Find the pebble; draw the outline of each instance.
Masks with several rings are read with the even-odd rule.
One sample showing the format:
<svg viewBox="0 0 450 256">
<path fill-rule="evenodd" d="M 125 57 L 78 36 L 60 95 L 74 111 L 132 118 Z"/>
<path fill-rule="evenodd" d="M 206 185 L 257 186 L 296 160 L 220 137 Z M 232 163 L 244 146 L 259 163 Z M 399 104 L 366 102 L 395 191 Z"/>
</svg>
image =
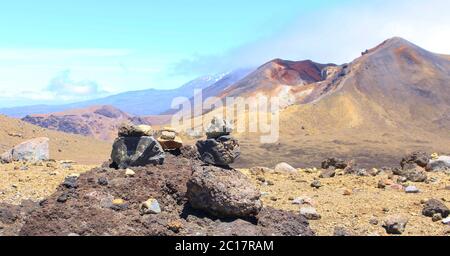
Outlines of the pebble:
<svg viewBox="0 0 450 256">
<path fill-rule="evenodd" d="M 448 217 L 444 219 L 442 221 L 443 224 L 450 224 L 450 217 Z"/>
<path fill-rule="evenodd" d="M 61 195 L 57 198 L 57 202 L 61 203 L 65 203 L 68 199 L 68 194 L 65 193 Z"/>
<path fill-rule="evenodd" d="M 433 215 L 432 220 L 433 222 L 437 222 L 443 220 L 442 215 L 439 213 L 437 213 Z"/>
<path fill-rule="evenodd" d="M 140 208 L 141 214 L 157 214 L 161 213 L 161 209 L 159 203 L 156 199 L 152 198 L 141 204 Z"/>
<path fill-rule="evenodd" d="M 344 196 L 349 196 L 353 194 L 352 190 L 349 189 L 345 189 L 343 193 Z"/>
<path fill-rule="evenodd" d="M 98 179 L 97 183 L 102 186 L 107 186 L 109 183 L 107 178 L 103 177 L 102 177 Z"/>
<path fill-rule="evenodd" d="M 375 218 L 373 218 L 369 220 L 369 223 L 372 225 L 378 225 L 379 223 L 379 221 Z"/>
<path fill-rule="evenodd" d="M 405 188 L 405 192 L 408 193 L 413 193 L 411 194 L 420 193 L 420 191 L 417 187 L 413 186 L 409 186 Z"/>
<path fill-rule="evenodd" d="M 295 198 L 292 202 L 292 204 L 297 205 L 301 205 L 305 204 L 310 205 L 314 205 L 314 203 L 312 199 L 308 197 L 297 197 L 299 198 Z"/>
<path fill-rule="evenodd" d="M 319 180 L 315 180 L 311 183 L 311 187 L 315 188 L 319 189 L 318 188 L 322 187 L 322 185 L 320 181 Z"/>
<path fill-rule="evenodd" d="M 126 169 L 125 174 L 127 177 L 134 177 L 136 173 L 132 170 L 130 169 Z"/>
<path fill-rule="evenodd" d="M 317 220 L 321 219 L 321 215 L 319 214 L 315 208 L 311 207 L 302 207 L 300 210 L 300 215 L 304 216 L 307 220 Z"/>
</svg>

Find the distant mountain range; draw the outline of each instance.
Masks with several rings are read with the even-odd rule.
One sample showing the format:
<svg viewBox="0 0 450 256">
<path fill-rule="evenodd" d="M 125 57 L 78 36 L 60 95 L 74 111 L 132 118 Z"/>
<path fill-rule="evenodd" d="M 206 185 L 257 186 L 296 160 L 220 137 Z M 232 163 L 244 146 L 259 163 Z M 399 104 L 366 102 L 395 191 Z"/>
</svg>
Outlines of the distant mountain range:
<svg viewBox="0 0 450 256">
<path fill-rule="evenodd" d="M 153 89 L 127 92 L 98 99 L 68 104 L 62 105 L 38 105 L 18 107 L 0 109 L 0 113 L 8 116 L 21 118 L 27 115 L 44 114 L 67 111 L 67 110 L 84 108 L 92 106 L 110 105 L 119 109 L 131 115 L 147 116 L 148 115 L 157 115 L 170 110 L 172 100 L 177 97 L 184 97 L 188 98 L 192 97 L 194 93 L 194 89 L 204 89 L 216 83 L 223 86 L 227 86 L 234 83 L 247 75 L 253 69 L 240 69 L 231 72 L 210 76 L 206 76 L 198 78 L 176 89 L 170 90 L 161 90 Z"/>
</svg>

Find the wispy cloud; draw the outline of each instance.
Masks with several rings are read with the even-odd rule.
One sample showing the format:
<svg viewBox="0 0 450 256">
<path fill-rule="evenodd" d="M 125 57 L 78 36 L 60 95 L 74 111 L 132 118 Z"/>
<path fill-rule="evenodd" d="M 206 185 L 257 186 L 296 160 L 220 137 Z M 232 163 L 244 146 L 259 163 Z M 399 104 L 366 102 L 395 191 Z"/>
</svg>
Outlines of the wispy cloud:
<svg viewBox="0 0 450 256">
<path fill-rule="evenodd" d="M 269 60 L 276 58 L 295 59 L 311 59 L 321 62 L 327 62 L 342 63 L 350 61 L 359 55 L 361 51 L 374 46 L 388 38 L 396 36 L 403 37 L 429 50 L 442 53 L 450 53 L 450 20 L 447 15 L 450 8 L 450 0 L 431 0 L 427 1 L 415 0 L 375 0 L 373 1 L 353 1 L 331 9 L 321 9 L 320 11 L 301 14 L 297 21 L 271 36 L 228 51 L 224 55 L 209 56 L 199 55 L 180 61 L 173 66 L 174 72 L 214 73 L 239 67 L 258 66 Z"/>
<path fill-rule="evenodd" d="M 49 86 L 44 90 L 53 94 L 57 97 L 71 98 L 88 97 L 97 97 L 102 94 L 106 94 L 95 81 L 83 80 L 85 81 L 75 81 L 71 79 L 70 74 L 70 70 L 66 70 L 61 72 L 54 78 L 50 82 Z"/>
</svg>

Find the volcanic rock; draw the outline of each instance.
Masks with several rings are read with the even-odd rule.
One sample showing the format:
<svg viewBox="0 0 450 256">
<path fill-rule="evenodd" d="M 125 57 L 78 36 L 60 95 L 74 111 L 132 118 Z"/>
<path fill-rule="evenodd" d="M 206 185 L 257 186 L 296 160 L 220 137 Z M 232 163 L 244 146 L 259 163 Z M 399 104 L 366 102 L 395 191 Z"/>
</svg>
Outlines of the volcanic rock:
<svg viewBox="0 0 450 256">
<path fill-rule="evenodd" d="M 409 164 L 415 164 L 421 167 L 425 168 L 430 160 L 430 155 L 424 152 L 415 152 L 413 153 L 408 155 L 403 158 L 400 164 L 401 164 L 401 167 L 405 169 L 405 167 Z"/>
<path fill-rule="evenodd" d="M 383 225 L 383 226 L 388 234 L 394 234 L 398 235 L 403 233 L 409 220 L 407 217 L 399 215 L 392 215 L 387 217 Z"/>
<path fill-rule="evenodd" d="M 300 210 L 300 215 L 305 217 L 308 220 L 317 220 L 321 219 L 321 216 L 314 207 L 308 206 L 306 207 L 302 207 Z"/>
<path fill-rule="evenodd" d="M 230 169 L 224 169 L 212 166 L 196 166 L 192 177 L 187 184 L 187 197 L 191 205 L 196 209 L 202 210 L 218 217 L 247 217 L 257 215 L 261 209 L 262 205 L 260 198 L 261 194 L 252 184 L 245 175 L 236 170 Z"/>
<path fill-rule="evenodd" d="M 333 167 L 336 169 L 344 169 L 348 166 L 347 165 L 344 160 L 337 158 L 329 158 L 322 162 L 322 167 L 323 169 L 327 169 L 331 167 Z"/>
<path fill-rule="evenodd" d="M 214 139 L 201 140 L 196 143 L 196 146 L 203 162 L 213 165 L 226 167 L 233 163 L 240 155 L 240 148 L 239 144 L 237 140 L 229 136 L 221 136 L 221 137 Z"/>
<path fill-rule="evenodd" d="M 120 137 L 116 139 L 113 145 L 113 149 L 111 154 L 111 158 L 113 162 L 113 167 L 121 169 L 125 169 L 129 167 L 146 166 L 144 165 L 153 164 L 155 165 L 164 163 L 165 154 L 161 146 L 153 137 L 147 136 L 142 136 L 140 137 Z"/>
<path fill-rule="evenodd" d="M 439 200 L 435 199 L 431 199 L 426 202 L 422 211 L 422 213 L 424 216 L 431 217 L 434 215 L 439 213 L 444 218 L 448 217 L 450 213 L 450 211 L 446 206 L 444 203 Z"/>
<path fill-rule="evenodd" d="M 414 182 L 425 182 L 427 179 L 427 175 L 424 169 L 425 168 L 419 167 L 421 166 L 415 165 L 405 164 L 402 170 L 397 168 L 396 167 L 393 171 L 395 175 L 398 175 L 407 178 L 407 180 Z"/>
</svg>

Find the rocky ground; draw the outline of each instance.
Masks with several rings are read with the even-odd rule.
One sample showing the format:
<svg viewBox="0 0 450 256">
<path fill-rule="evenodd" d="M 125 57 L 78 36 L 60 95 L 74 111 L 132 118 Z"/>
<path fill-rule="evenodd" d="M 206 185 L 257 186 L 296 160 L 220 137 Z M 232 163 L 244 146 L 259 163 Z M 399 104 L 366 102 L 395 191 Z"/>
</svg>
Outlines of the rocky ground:
<svg viewBox="0 0 450 256">
<path fill-rule="evenodd" d="M 61 184 L 68 175 L 75 174 L 81 174 L 95 167 L 93 166 L 76 164 L 69 161 L 54 161 L 35 164 L 23 163 L 18 162 L 9 164 L 0 164 L 0 203 L 5 203 L 18 205 L 24 200 L 40 201 L 47 197 L 55 192 L 57 187 Z"/>
<path fill-rule="evenodd" d="M 173 156 L 169 154 L 164 165 L 132 168 L 132 172 L 104 167 L 83 166 L 63 161 L 53 161 L 35 164 L 16 163 L 0 165 L 0 235 L 219 235 L 265 235 L 269 234 L 290 235 L 311 235 L 313 230 L 317 235 L 339 235 L 382 236 L 389 235 L 383 226 L 386 220 L 396 221 L 397 216 L 401 216 L 406 224 L 402 235 L 414 235 L 441 236 L 450 235 L 450 226 L 422 214 L 424 203 L 429 199 L 436 199 L 450 207 L 450 172 L 428 172 L 426 182 L 419 183 L 407 181 L 387 170 L 373 173 L 369 170 L 367 177 L 344 173 L 338 170 L 330 173 L 321 169 L 295 169 L 286 164 L 272 170 L 265 168 L 240 169 L 262 193 L 263 210 L 254 217 L 232 218 L 218 218 L 191 208 L 187 202 L 186 185 L 191 177 L 193 166 L 202 165 L 191 157 Z M 147 211 L 162 211 L 156 214 L 143 214 L 142 204 L 149 201 Z M 414 185 L 420 192 L 410 194 L 404 190 Z M 153 199 L 157 201 L 157 208 L 153 208 Z M 309 221 L 299 215 L 302 211 Z"/>
<path fill-rule="evenodd" d="M 345 175 L 320 179 L 320 170 L 310 173 L 305 172 L 305 170 L 293 174 L 266 172 L 252 173 L 247 169 L 242 171 L 249 176 L 262 192 L 264 205 L 280 209 L 299 212 L 301 207 L 309 204 L 302 205 L 295 204 L 295 201 L 309 201 L 321 216 L 320 220 L 311 220 L 310 225 L 317 234 L 325 236 L 335 235 L 335 231 L 345 230 L 347 234 L 365 236 L 382 236 L 387 235 L 386 231 L 382 226 L 386 218 L 395 215 L 403 215 L 409 218 L 405 231 L 402 235 L 413 236 L 437 236 L 450 235 L 450 225 L 444 225 L 441 221 L 433 222 L 431 218 L 422 215 L 423 202 L 431 198 L 437 198 L 450 207 L 450 175 L 443 173 L 428 173 L 429 178 L 435 182 L 423 183 L 408 183 L 419 188 L 420 193 L 409 194 L 399 187 L 394 185 L 383 189 L 377 187 L 380 180 L 388 179 L 389 174 L 381 174 L 375 177 L 361 177 L 354 175 Z M 321 188 L 314 188 L 310 185 L 316 178 L 321 184 Z"/>
</svg>

